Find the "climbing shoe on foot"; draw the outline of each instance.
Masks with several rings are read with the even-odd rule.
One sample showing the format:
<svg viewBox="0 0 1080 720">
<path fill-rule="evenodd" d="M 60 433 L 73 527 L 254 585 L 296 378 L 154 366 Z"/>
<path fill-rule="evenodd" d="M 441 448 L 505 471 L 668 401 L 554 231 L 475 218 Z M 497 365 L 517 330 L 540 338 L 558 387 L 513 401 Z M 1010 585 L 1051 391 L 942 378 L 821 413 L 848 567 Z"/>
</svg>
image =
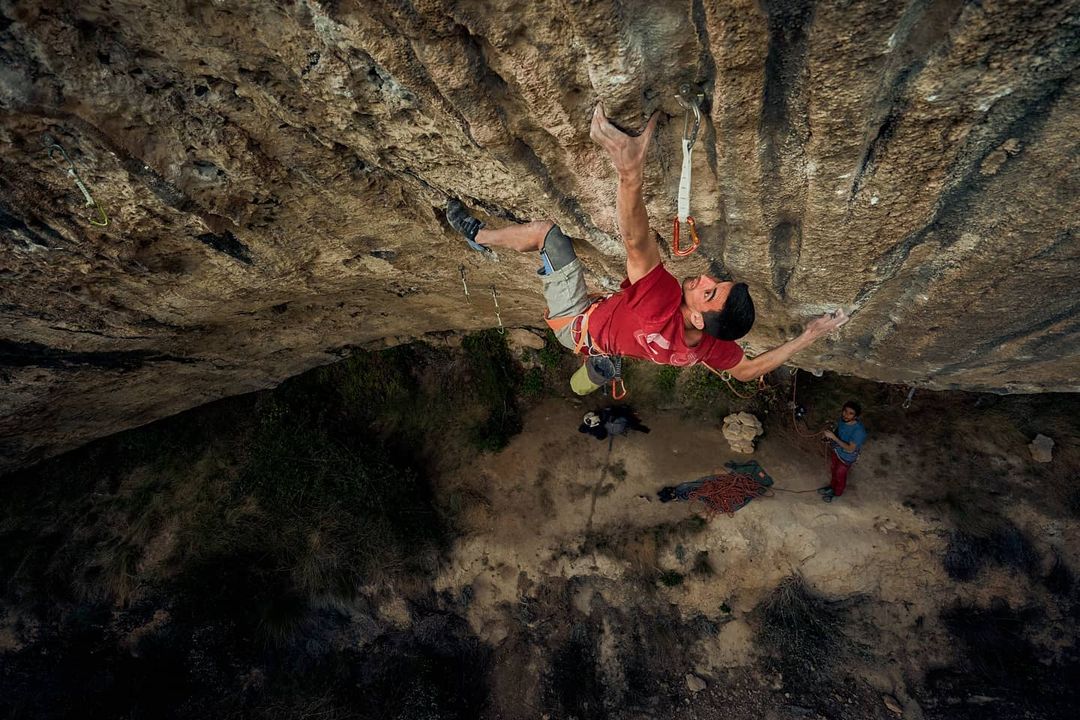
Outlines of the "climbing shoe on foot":
<svg viewBox="0 0 1080 720">
<path fill-rule="evenodd" d="M 459 200 L 452 198 L 447 201 L 446 214 L 447 221 L 454 230 L 464 236 L 469 246 L 473 249 L 487 255 L 494 254 L 491 249 L 475 242 L 476 235 L 484 225 L 481 221 L 473 217 Z"/>
<path fill-rule="evenodd" d="M 822 500 L 827 503 L 831 503 L 834 500 L 835 496 L 832 492 L 822 495 Z"/>
<path fill-rule="evenodd" d="M 665 503 L 677 499 L 675 488 L 672 486 L 668 486 L 661 489 L 657 494 L 660 501 Z"/>
<path fill-rule="evenodd" d="M 822 495 L 832 495 L 833 493 L 831 486 L 824 486 L 817 489 L 817 492 Z"/>
</svg>

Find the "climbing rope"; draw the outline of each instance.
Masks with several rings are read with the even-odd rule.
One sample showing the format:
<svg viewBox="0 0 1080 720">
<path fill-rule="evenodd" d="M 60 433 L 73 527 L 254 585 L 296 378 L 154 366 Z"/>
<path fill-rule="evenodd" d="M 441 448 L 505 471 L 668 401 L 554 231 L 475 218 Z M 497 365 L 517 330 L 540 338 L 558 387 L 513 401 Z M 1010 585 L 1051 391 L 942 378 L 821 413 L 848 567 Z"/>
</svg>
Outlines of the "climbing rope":
<svg viewBox="0 0 1080 720">
<path fill-rule="evenodd" d="M 694 219 L 690 214 L 690 195 L 693 147 L 701 124 L 701 112 L 700 105 L 703 99 L 703 93 L 693 93 L 689 84 L 683 84 L 677 97 L 679 104 L 685 109 L 682 139 L 682 148 L 683 156 L 678 195 L 677 214 L 674 222 L 673 239 L 673 254 L 679 257 L 684 257 L 693 253 L 698 247 L 700 243 Z M 680 244 L 680 227 L 684 222 L 688 227 L 692 244 L 689 248 L 683 249 Z M 691 115 L 694 121 L 691 126 Z"/>
<path fill-rule="evenodd" d="M 819 433 L 806 433 L 801 431 L 798 426 L 797 421 L 796 414 L 798 406 L 796 399 L 797 380 L 797 376 L 799 369 L 795 368 L 792 378 L 792 399 L 790 405 L 793 428 L 798 436 L 810 438 L 820 438 Z"/>
<path fill-rule="evenodd" d="M 759 377 L 757 387 L 749 395 L 744 395 L 737 390 L 731 381 L 733 379 L 729 372 L 725 371 L 717 371 L 706 363 L 702 363 L 708 370 L 719 377 L 727 386 L 730 391 L 735 395 L 743 399 L 748 399 L 754 397 L 759 392 L 765 389 L 767 385 L 763 375 Z"/>
<path fill-rule="evenodd" d="M 688 496 L 689 501 L 698 500 L 705 506 L 707 513 L 710 517 L 722 512 L 730 517 L 749 500 L 768 495 L 769 491 L 749 475 L 733 473 L 720 473 L 707 480 L 698 488 L 690 492 Z"/>
<path fill-rule="evenodd" d="M 57 152 L 61 154 L 68 166 L 67 173 L 73 180 L 85 199 L 85 207 L 94 207 L 100 215 L 100 220 L 93 217 L 89 219 L 90 224 L 100 227 L 106 227 L 109 223 L 109 219 L 105 212 L 93 197 L 87 187 L 78 174 L 73 162 L 63 147 L 50 137 L 46 137 L 45 141 L 50 159 L 54 159 Z"/>
</svg>

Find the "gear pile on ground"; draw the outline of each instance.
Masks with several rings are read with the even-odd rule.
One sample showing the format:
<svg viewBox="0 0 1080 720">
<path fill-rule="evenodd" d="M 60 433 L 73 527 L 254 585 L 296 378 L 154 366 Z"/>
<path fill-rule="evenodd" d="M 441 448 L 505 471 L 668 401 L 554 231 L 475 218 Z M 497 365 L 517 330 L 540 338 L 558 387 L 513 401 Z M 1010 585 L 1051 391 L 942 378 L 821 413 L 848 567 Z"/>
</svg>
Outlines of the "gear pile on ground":
<svg viewBox="0 0 1080 720">
<path fill-rule="evenodd" d="M 754 439 L 763 433 L 762 423 L 753 414 L 746 412 L 739 412 L 727 416 L 724 420 L 723 435 L 728 441 L 733 451 L 745 454 L 750 454 L 754 452 Z"/>
</svg>

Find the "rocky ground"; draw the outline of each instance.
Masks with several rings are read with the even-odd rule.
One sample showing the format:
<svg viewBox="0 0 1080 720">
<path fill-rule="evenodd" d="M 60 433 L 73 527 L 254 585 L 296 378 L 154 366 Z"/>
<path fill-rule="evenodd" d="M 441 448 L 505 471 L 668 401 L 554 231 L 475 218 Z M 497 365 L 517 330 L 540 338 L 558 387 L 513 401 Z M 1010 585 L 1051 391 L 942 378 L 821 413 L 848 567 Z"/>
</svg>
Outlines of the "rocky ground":
<svg viewBox="0 0 1080 720">
<path fill-rule="evenodd" d="M 1076 708 L 1080 498 L 1073 483 L 1080 465 L 1077 398 L 917 392 L 905 408 L 906 388 L 800 372 L 794 398 L 808 409 L 805 422 L 793 422 L 791 376 L 776 377 L 754 398 L 741 399 L 711 375 L 633 364 L 628 377 L 635 406 L 652 431 L 601 442 L 577 431 L 583 412 L 603 403 L 564 394 L 568 360 L 551 346 L 520 349 L 524 369 L 493 334 L 466 339 L 460 349 L 406 347 L 364 355 L 266 392 L 231 400 L 113 438 L 5 480 L 0 553 L 0 710 L 10 717 L 110 717 L 675 718 L 943 718 L 1067 718 Z M 772 491 L 732 515 L 709 516 L 696 504 L 658 502 L 657 489 L 719 470 L 734 454 L 720 432 L 723 415 L 742 408 L 765 421 L 754 456 L 776 479 Z M 829 421 L 848 398 L 861 400 L 870 438 L 843 497 L 828 505 L 813 491 L 826 480 L 823 450 L 807 431 Z M 1039 432 L 1056 439 L 1052 462 L 1035 463 L 1026 445 Z"/>
</svg>

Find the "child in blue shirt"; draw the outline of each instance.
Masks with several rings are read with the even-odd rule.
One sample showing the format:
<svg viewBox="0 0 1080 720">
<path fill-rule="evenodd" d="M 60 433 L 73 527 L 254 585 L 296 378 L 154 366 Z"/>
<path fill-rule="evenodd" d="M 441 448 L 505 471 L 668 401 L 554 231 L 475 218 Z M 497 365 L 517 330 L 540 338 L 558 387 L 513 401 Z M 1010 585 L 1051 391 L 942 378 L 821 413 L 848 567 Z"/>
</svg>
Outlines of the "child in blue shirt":
<svg viewBox="0 0 1080 720">
<path fill-rule="evenodd" d="M 829 455 L 831 480 L 829 485 L 823 487 L 818 490 L 825 502 L 831 502 L 834 498 L 842 495 L 846 487 L 847 477 L 850 468 L 857 459 L 862 446 L 867 438 L 867 431 L 859 419 L 862 409 L 856 401 L 847 401 L 842 408 L 841 417 L 833 431 L 825 430 L 821 435 L 830 441 Z"/>
</svg>

